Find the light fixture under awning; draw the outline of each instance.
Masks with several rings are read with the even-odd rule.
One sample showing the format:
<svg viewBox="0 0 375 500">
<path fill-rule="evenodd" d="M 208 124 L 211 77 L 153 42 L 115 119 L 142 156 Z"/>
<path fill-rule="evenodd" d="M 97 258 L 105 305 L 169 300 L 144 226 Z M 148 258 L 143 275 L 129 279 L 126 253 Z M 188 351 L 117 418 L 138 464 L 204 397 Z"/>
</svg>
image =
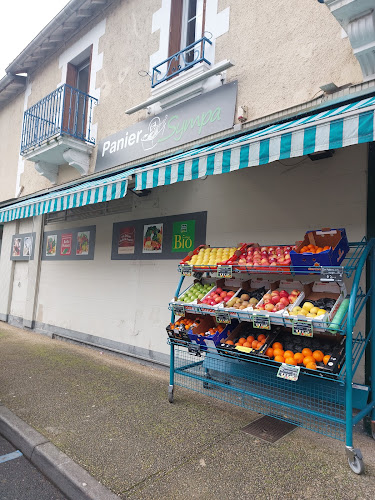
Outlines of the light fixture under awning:
<svg viewBox="0 0 375 500">
<path fill-rule="evenodd" d="M 121 172 L 121 173 L 108 177 L 96 180 L 88 181 L 76 186 L 70 188 L 58 190 L 41 196 L 31 198 L 4 208 L 0 209 L 0 222 L 9 222 L 13 220 L 26 218 L 39 215 L 80 207 L 87 205 L 119 199 L 126 196 L 128 183 L 127 179 L 129 172 Z"/>
<path fill-rule="evenodd" d="M 374 121 L 375 97 L 366 99 L 321 112 L 317 114 L 284 123 L 271 126 L 264 129 L 213 145 L 200 148 L 186 152 L 148 166 L 129 170 L 128 174 L 135 174 L 135 190 L 142 190 L 183 181 L 191 180 L 211 175 L 221 174 L 249 167 L 270 163 L 277 160 L 302 156 L 321 151 L 334 149 L 375 140 L 375 125 Z"/>
</svg>

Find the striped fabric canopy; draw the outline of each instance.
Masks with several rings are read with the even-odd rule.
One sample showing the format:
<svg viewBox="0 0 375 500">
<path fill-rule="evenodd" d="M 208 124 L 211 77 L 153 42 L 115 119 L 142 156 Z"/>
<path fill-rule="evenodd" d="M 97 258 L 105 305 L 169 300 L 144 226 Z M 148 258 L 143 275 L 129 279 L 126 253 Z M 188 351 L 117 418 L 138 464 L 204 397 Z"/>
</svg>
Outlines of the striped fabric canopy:
<svg viewBox="0 0 375 500">
<path fill-rule="evenodd" d="M 140 190 L 195 179 L 206 176 L 225 173 L 245 168 L 269 163 L 281 159 L 292 158 L 330 149 L 334 149 L 375 140 L 374 132 L 375 128 L 374 119 L 375 97 L 373 97 L 296 120 L 268 127 L 259 131 L 217 144 L 196 149 L 187 152 L 142 168 L 130 170 L 128 174 L 135 174 L 135 189 Z"/>
<path fill-rule="evenodd" d="M 31 198 L 4 208 L 0 210 L 0 223 L 45 214 L 102 202 L 123 198 L 127 192 L 127 178 L 129 174 L 125 172 L 102 179 L 89 181 L 73 187 L 52 192 L 42 196 Z"/>
</svg>

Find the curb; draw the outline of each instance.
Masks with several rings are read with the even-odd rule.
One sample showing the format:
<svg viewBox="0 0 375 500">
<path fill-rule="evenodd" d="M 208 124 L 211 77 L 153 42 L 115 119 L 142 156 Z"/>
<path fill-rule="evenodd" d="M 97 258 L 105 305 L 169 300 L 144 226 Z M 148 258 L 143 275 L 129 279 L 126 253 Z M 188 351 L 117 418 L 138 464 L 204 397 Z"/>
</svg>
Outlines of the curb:
<svg viewBox="0 0 375 500">
<path fill-rule="evenodd" d="M 38 469 L 53 483 L 71 500 L 117 500 L 120 498 L 113 493 L 91 476 L 87 471 L 77 464 L 55 446 L 45 437 L 23 421 L 12 412 L 0 403 L 0 433 L 27 457 L 31 462 Z"/>
</svg>

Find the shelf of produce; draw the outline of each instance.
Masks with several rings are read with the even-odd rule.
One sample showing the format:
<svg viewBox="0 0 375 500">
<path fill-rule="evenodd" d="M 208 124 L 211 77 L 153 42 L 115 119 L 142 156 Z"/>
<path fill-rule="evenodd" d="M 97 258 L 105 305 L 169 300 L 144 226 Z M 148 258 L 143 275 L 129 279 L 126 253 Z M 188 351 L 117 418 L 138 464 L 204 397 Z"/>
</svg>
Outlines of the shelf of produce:
<svg viewBox="0 0 375 500">
<path fill-rule="evenodd" d="M 260 274 L 293 275 L 309 275 L 322 276 L 322 280 L 326 274 L 327 267 L 317 266 L 309 269 L 309 273 L 302 272 L 305 266 L 298 266 L 292 267 L 279 265 L 271 268 L 270 266 L 258 266 L 260 267 L 239 265 L 234 262 L 230 267 L 233 274 L 237 273 L 250 274 Z M 341 266 L 329 266 L 329 270 L 335 269 L 335 277 L 339 280 L 340 276 L 350 278 L 357 267 L 363 252 L 366 249 L 367 241 L 365 237 L 359 242 L 349 242 L 349 252 L 345 257 Z M 191 266 L 191 272 L 195 275 L 205 273 L 217 273 L 217 266 Z M 178 271 L 181 272 L 182 268 L 181 263 L 178 267 Z"/>
</svg>

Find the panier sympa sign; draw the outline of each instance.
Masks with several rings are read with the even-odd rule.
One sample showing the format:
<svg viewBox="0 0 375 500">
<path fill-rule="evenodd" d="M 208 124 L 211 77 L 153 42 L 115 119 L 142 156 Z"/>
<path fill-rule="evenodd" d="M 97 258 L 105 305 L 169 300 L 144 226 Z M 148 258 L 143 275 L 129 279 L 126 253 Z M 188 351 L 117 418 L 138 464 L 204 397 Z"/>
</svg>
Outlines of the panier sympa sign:
<svg viewBox="0 0 375 500">
<path fill-rule="evenodd" d="M 167 259 L 180 259 L 186 256 L 187 253 L 195 249 L 198 245 L 206 243 L 206 233 L 207 211 L 187 214 L 130 221 L 115 223 L 113 226 L 112 249 L 111 256 L 112 260 L 144 260 Z"/>
<path fill-rule="evenodd" d="M 231 128 L 234 122 L 234 115 L 237 93 L 237 81 L 235 81 L 168 109 L 164 112 L 137 123 L 100 141 L 99 145 L 95 170 L 97 172 L 167 150 L 199 139 L 218 132 Z"/>
</svg>

